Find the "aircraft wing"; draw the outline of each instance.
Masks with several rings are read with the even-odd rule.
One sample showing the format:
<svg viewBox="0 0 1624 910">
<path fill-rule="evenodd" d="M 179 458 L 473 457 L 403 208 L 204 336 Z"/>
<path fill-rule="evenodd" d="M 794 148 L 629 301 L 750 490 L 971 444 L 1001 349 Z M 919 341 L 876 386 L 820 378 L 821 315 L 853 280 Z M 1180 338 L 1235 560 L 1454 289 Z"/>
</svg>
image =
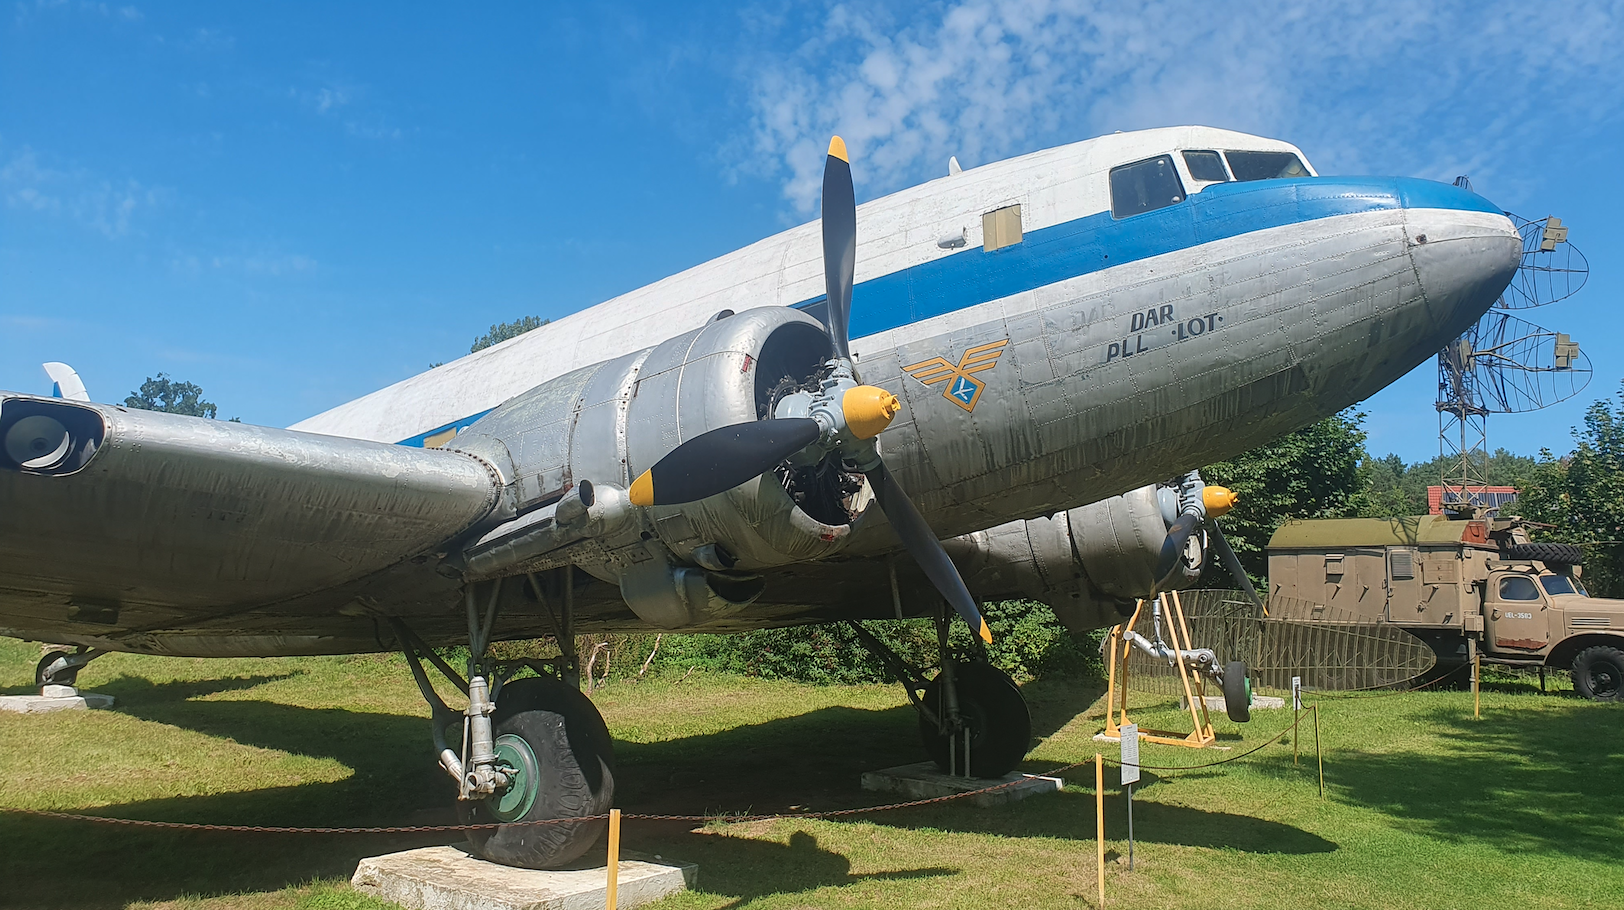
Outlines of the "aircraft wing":
<svg viewBox="0 0 1624 910">
<path fill-rule="evenodd" d="M 58 620 L 136 604 L 184 611 L 272 603 L 338 585 L 418 555 L 431 553 L 478 525 L 501 501 L 502 478 L 494 467 L 472 456 L 60 399 L 0 393 L 0 598 L 7 614 Z"/>
</svg>

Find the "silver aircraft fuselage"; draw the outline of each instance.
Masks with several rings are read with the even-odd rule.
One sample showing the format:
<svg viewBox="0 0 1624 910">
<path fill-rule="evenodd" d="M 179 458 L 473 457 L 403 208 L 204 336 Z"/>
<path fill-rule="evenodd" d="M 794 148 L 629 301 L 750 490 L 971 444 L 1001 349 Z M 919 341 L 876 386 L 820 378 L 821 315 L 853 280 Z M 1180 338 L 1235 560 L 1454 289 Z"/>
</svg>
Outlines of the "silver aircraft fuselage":
<svg viewBox="0 0 1624 910">
<path fill-rule="evenodd" d="M 1183 128 L 1108 137 L 999 164 L 1006 170 L 954 187 L 974 170 L 862 206 L 852 332 L 862 380 L 897 393 L 905 408 L 880 440 L 887 462 L 943 539 L 1070 510 L 1239 453 L 1362 400 L 1419 364 L 1480 317 L 1513 277 L 1523 246 L 1509 219 L 1484 198 L 1450 185 L 1408 178 L 1305 177 L 1197 182 L 1176 155 L 1187 148 L 1294 148 L 1217 129 Z M 469 531 L 503 494 L 544 498 L 581 480 L 623 486 L 682 438 L 741 418 L 717 411 L 727 383 L 698 378 L 731 356 L 743 390 L 756 359 L 743 347 L 692 360 L 716 309 L 788 304 L 816 313 L 816 234 L 803 228 L 593 309 L 284 430 L 186 422 L 99 405 L 109 435 L 83 470 L 57 478 L 0 470 L 0 633 L 125 650 L 199 654 L 333 653 L 393 647 L 377 630 L 380 615 L 409 616 L 429 641 L 459 640 L 459 578 L 436 563 L 447 542 Z M 891 611 L 883 566 L 896 541 L 881 520 L 857 521 L 822 553 L 753 566 L 769 579 L 757 603 L 703 628 L 728 630 Z M 1187 194 L 1151 212 L 1113 215 L 1107 176 L 1115 166 L 1165 152 L 1179 167 Z M 396 465 L 400 445 L 436 447 L 507 425 L 529 405 L 562 415 L 528 437 L 510 432 L 500 440 L 515 465 L 494 467 L 490 483 L 451 453 L 421 452 L 424 462 Z M 585 584 L 577 596 L 581 629 L 647 628 L 611 584 Z M 675 522 L 641 515 L 645 539 L 665 542 L 678 559 L 697 558 Z M 623 381 L 592 403 L 579 371 L 622 362 Z M 503 638 L 546 633 L 540 612 L 504 609 Z M 676 377 L 664 418 L 635 398 L 659 376 Z M 612 410 L 604 436 L 575 440 L 582 413 L 599 404 Z M 388 490 L 342 478 L 376 469 L 406 477 Z M 325 460 L 333 475 L 303 494 L 301 472 Z M 1016 207 L 1017 240 L 1004 244 L 996 213 Z M 606 581 L 624 556 L 607 553 L 586 571 Z M 323 444 L 312 432 L 356 437 Z M 205 465 L 181 470 L 200 451 Z"/>
</svg>

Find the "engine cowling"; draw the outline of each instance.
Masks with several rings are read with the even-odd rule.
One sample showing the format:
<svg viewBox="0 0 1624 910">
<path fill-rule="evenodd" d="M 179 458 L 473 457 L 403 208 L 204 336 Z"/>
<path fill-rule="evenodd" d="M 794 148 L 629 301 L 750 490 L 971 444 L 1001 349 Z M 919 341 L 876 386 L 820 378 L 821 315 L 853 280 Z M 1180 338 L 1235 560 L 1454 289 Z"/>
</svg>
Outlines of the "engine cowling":
<svg viewBox="0 0 1624 910">
<path fill-rule="evenodd" d="M 947 544 L 974 595 L 983 600 L 1023 597 L 1045 602 L 1071 631 L 1082 632 L 1115 624 L 1132 612 L 1135 599 L 1152 596 L 1156 584 L 1155 571 L 1168 530 L 1178 513 L 1179 489 L 1171 484 L 1154 484 L 1052 516 L 1008 523 L 955 539 Z M 1172 578 L 1165 581 L 1162 590 L 1181 589 L 1196 583 L 1205 555 L 1204 534 L 1194 534 Z"/>
<path fill-rule="evenodd" d="M 502 467 L 518 518 L 491 531 L 466 551 L 468 566 L 474 577 L 494 577 L 573 563 L 601 579 L 618 583 L 630 607 L 649 623 L 669 629 L 727 615 L 753 601 L 762 589 L 759 569 L 828 557 L 842 549 L 873 499 L 860 475 L 843 474 L 838 464 L 768 473 L 723 494 L 681 506 L 630 509 L 623 495 L 631 480 L 680 443 L 712 429 L 768 417 L 778 398 L 812 384 L 832 352 L 826 329 L 816 320 L 790 308 L 756 308 L 737 315 L 724 311 L 704 326 L 649 348 L 564 375 L 511 400 L 455 438 L 448 447 L 475 454 Z"/>
</svg>

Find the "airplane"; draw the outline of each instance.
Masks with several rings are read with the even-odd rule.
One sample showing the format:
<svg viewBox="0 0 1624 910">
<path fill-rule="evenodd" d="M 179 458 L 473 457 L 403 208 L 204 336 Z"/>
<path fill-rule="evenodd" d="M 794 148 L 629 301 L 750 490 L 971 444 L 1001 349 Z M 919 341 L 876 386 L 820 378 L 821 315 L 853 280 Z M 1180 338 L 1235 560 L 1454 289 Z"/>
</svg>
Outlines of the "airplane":
<svg viewBox="0 0 1624 910">
<path fill-rule="evenodd" d="M 945 769 L 980 777 L 1007 773 L 1030 747 L 1030 722 L 1018 688 L 981 657 L 948 647 L 949 617 L 958 613 L 981 643 L 990 635 L 977 603 L 1019 596 L 1045 602 L 1072 631 L 1116 625 L 1139 598 L 1193 583 L 1210 554 L 1234 563 L 1215 520 L 1235 499 L 1194 471 L 1353 405 L 1407 373 L 1480 318 L 1520 265 L 1521 237 L 1498 207 L 1463 187 L 1408 177 L 1322 177 L 1294 144 L 1195 125 L 1112 134 L 963 170 L 857 206 L 845 143 L 830 142 L 821 218 L 278 430 L 7 391 L 0 396 L 0 634 L 78 647 L 41 660 L 40 682 L 65 682 L 105 650 L 207 657 L 403 651 L 431 710 L 434 753 L 452 781 L 476 851 L 496 863 L 545 868 L 574 860 L 598 837 L 613 796 L 613 748 L 603 719 L 579 689 L 574 634 L 618 630 L 730 631 L 843 620 L 904 682 L 928 752 Z M 941 665 L 933 678 L 887 650 L 863 622 L 935 616 Z M 563 655 L 553 661 L 493 661 L 491 641 L 555 636 Z M 434 693 L 425 660 L 470 698 L 459 712 Z M 461 672 L 432 649 L 460 643 L 471 652 Z"/>
</svg>

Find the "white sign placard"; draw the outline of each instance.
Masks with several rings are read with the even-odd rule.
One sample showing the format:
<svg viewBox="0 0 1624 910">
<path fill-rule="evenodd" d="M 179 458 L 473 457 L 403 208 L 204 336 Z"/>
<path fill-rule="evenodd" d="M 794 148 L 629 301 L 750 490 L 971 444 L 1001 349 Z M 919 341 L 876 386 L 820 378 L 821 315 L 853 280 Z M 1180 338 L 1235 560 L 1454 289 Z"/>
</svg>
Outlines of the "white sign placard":
<svg viewBox="0 0 1624 910">
<path fill-rule="evenodd" d="M 1127 724 L 1120 727 L 1121 762 L 1121 782 L 1124 786 L 1140 781 L 1139 754 L 1140 740 L 1137 724 Z"/>
<path fill-rule="evenodd" d="M 1292 701 L 1294 710 L 1301 710 L 1302 706 L 1301 699 L 1301 680 L 1300 676 L 1292 676 L 1291 683 Z"/>
</svg>

